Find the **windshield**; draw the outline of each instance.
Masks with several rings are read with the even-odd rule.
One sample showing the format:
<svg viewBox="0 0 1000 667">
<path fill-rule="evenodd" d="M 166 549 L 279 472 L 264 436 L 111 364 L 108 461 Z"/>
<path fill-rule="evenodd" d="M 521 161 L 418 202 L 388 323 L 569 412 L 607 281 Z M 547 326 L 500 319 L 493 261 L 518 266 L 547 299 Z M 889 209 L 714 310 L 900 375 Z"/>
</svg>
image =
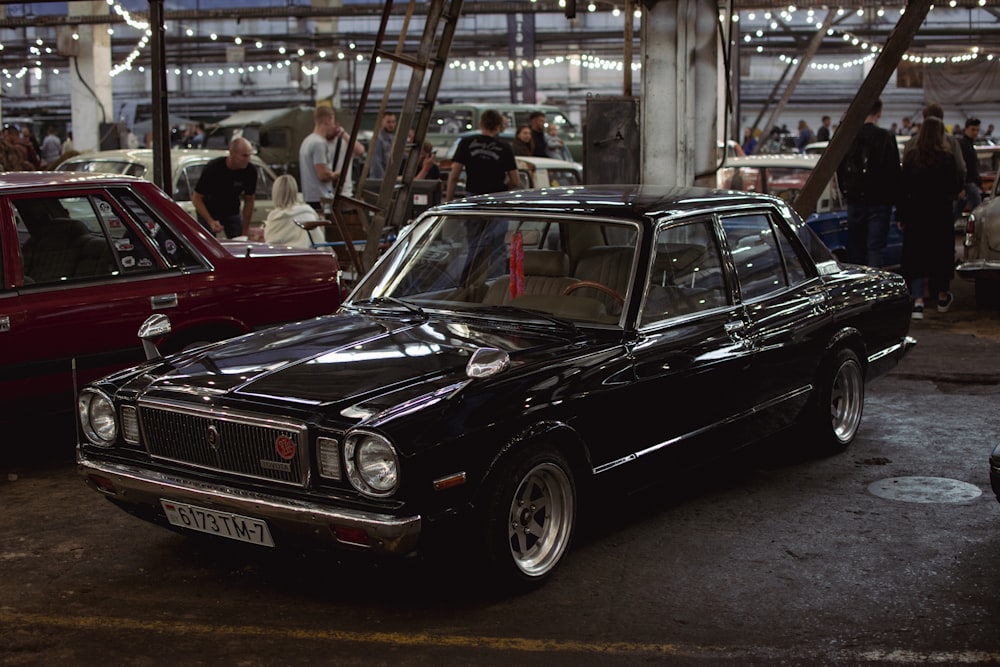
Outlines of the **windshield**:
<svg viewBox="0 0 1000 667">
<path fill-rule="evenodd" d="M 637 225 L 596 220 L 470 215 L 429 216 L 407 229 L 352 294 L 349 305 L 389 307 L 402 302 L 425 310 L 444 309 L 499 318 L 561 318 L 572 323 L 619 324 L 633 274 L 639 229 Z"/>
</svg>

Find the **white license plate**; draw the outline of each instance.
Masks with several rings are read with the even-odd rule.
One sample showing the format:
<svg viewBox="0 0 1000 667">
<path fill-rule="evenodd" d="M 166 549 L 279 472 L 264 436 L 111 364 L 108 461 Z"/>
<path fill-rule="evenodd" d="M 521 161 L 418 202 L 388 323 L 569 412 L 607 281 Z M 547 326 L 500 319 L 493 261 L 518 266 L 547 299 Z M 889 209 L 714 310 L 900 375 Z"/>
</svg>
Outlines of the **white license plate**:
<svg viewBox="0 0 1000 667">
<path fill-rule="evenodd" d="M 253 518 L 225 512 L 220 512 L 161 498 L 161 504 L 168 520 L 172 525 L 253 544 L 271 547 L 275 546 L 266 522 Z"/>
</svg>

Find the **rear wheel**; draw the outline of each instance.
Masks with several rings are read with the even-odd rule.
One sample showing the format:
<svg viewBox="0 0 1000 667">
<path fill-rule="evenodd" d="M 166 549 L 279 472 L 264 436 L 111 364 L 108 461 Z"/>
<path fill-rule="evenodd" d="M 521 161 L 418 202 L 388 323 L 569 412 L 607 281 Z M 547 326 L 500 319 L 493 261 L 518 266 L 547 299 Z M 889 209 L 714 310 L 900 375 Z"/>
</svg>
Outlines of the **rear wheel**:
<svg viewBox="0 0 1000 667">
<path fill-rule="evenodd" d="M 852 350 L 845 348 L 838 351 L 821 366 L 812 404 L 804 424 L 810 437 L 815 439 L 818 449 L 823 452 L 834 452 L 844 450 L 855 438 L 861 422 L 864 400 L 864 373 L 858 356 Z"/>
<path fill-rule="evenodd" d="M 493 572 L 500 577 L 498 583 L 540 584 L 558 567 L 569 547 L 576 520 L 576 487 L 571 469 L 565 458 L 555 448 L 544 447 L 518 454 L 497 472 L 490 488 L 487 516 L 486 556 Z"/>
<path fill-rule="evenodd" d="M 988 309 L 1000 307 L 1000 285 L 993 281 L 977 279 L 975 282 L 975 300 L 977 308 Z"/>
</svg>

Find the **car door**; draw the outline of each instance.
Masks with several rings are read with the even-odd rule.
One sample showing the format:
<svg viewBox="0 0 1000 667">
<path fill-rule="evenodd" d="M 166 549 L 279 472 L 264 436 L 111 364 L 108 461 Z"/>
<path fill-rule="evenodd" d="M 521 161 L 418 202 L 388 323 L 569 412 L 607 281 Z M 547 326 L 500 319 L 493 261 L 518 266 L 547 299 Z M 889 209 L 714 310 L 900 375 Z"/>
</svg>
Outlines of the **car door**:
<svg viewBox="0 0 1000 667">
<path fill-rule="evenodd" d="M 733 299 L 711 215 L 663 223 L 657 228 L 638 324 L 638 336 L 629 351 L 634 365 L 635 384 L 631 389 L 636 417 L 628 421 L 628 435 L 620 438 L 612 460 L 602 462 L 599 471 L 640 460 L 664 461 L 683 466 L 711 457 L 738 444 L 739 435 L 732 430 L 731 419 L 745 411 L 753 403 L 746 390 L 749 384 L 746 373 L 751 368 L 753 349 L 745 338 L 746 324 L 742 308 Z"/>
<path fill-rule="evenodd" d="M 756 398 L 753 408 L 754 421 L 772 428 L 789 424 L 807 400 L 816 369 L 827 342 L 824 334 L 831 320 L 827 291 L 798 239 L 777 209 L 767 207 L 719 216 L 725 233 L 727 249 L 739 281 L 739 297 L 744 307 L 747 319 L 746 336 L 753 346 L 755 353 L 750 373 Z"/>
<path fill-rule="evenodd" d="M 31 339 L 24 325 L 25 315 L 23 303 L 17 288 L 20 278 L 20 244 L 29 237 L 27 231 L 23 226 L 16 226 L 8 203 L 3 201 L 0 211 L 0 407 L 1 411 L 16 414 L 18 407 L 12 404 L 17 395 L 16 387 L 25 381 L 26 372 L 19 360 L 24 350 L 30 343 Z"/>
<path fill-rule="evenodd" d="M 17 372 L 6 372 L 0 381 L 0 400 L 16 396 L 22 399 L 55 395 L 71 400 L 75 386 L 144 358 L 135 332 L 152 312 L 170 312 L 185 302 L 189 271 L 206 268 L 203 260 L 124 188 L 116 194 L 102 189 L 55 195 L 51 193 L 11 196 L 11 214 L 26 233 L 20 248 L 21 267 L 16 288 L 24 315 L 15 336 L 22 342 L 15 351 L 4 345 L 0 360 L 5 368 L 10 364 Z M 146 219 L 135 217 L 131 209 L 141 210 Z"/>
</svg>

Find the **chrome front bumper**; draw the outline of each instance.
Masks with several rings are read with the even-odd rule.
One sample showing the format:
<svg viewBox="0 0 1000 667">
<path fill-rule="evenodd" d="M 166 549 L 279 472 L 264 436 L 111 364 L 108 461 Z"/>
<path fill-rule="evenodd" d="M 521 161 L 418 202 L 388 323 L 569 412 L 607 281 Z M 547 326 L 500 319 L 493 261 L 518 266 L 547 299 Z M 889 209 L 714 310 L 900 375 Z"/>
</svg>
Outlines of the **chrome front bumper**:
<svg viewBox="0 0 1000 667">
<path fill-rule="evenodd" d="M 272 529 L 320 544 L 330 544 L 401 556 L 416 552 L 421 528 L 421 516 L 403 517 L 371 512 L 333 508 L 315 503 L 194 481 L 126 464 L 94 460 L 79 448 L 77 454 L 78 471 L 90 487 L 119 503 L 162 513 L 160 506 L 161 498 L 198 506 L 217 511 L 245 515 L 265 520 Z M 348 529 L 341 534 L 353 534 L 362 530 L 367 536 L 365 543 L 353 539 L 349 541 L 337 535 L 334 528 Z"/>
</svg>

